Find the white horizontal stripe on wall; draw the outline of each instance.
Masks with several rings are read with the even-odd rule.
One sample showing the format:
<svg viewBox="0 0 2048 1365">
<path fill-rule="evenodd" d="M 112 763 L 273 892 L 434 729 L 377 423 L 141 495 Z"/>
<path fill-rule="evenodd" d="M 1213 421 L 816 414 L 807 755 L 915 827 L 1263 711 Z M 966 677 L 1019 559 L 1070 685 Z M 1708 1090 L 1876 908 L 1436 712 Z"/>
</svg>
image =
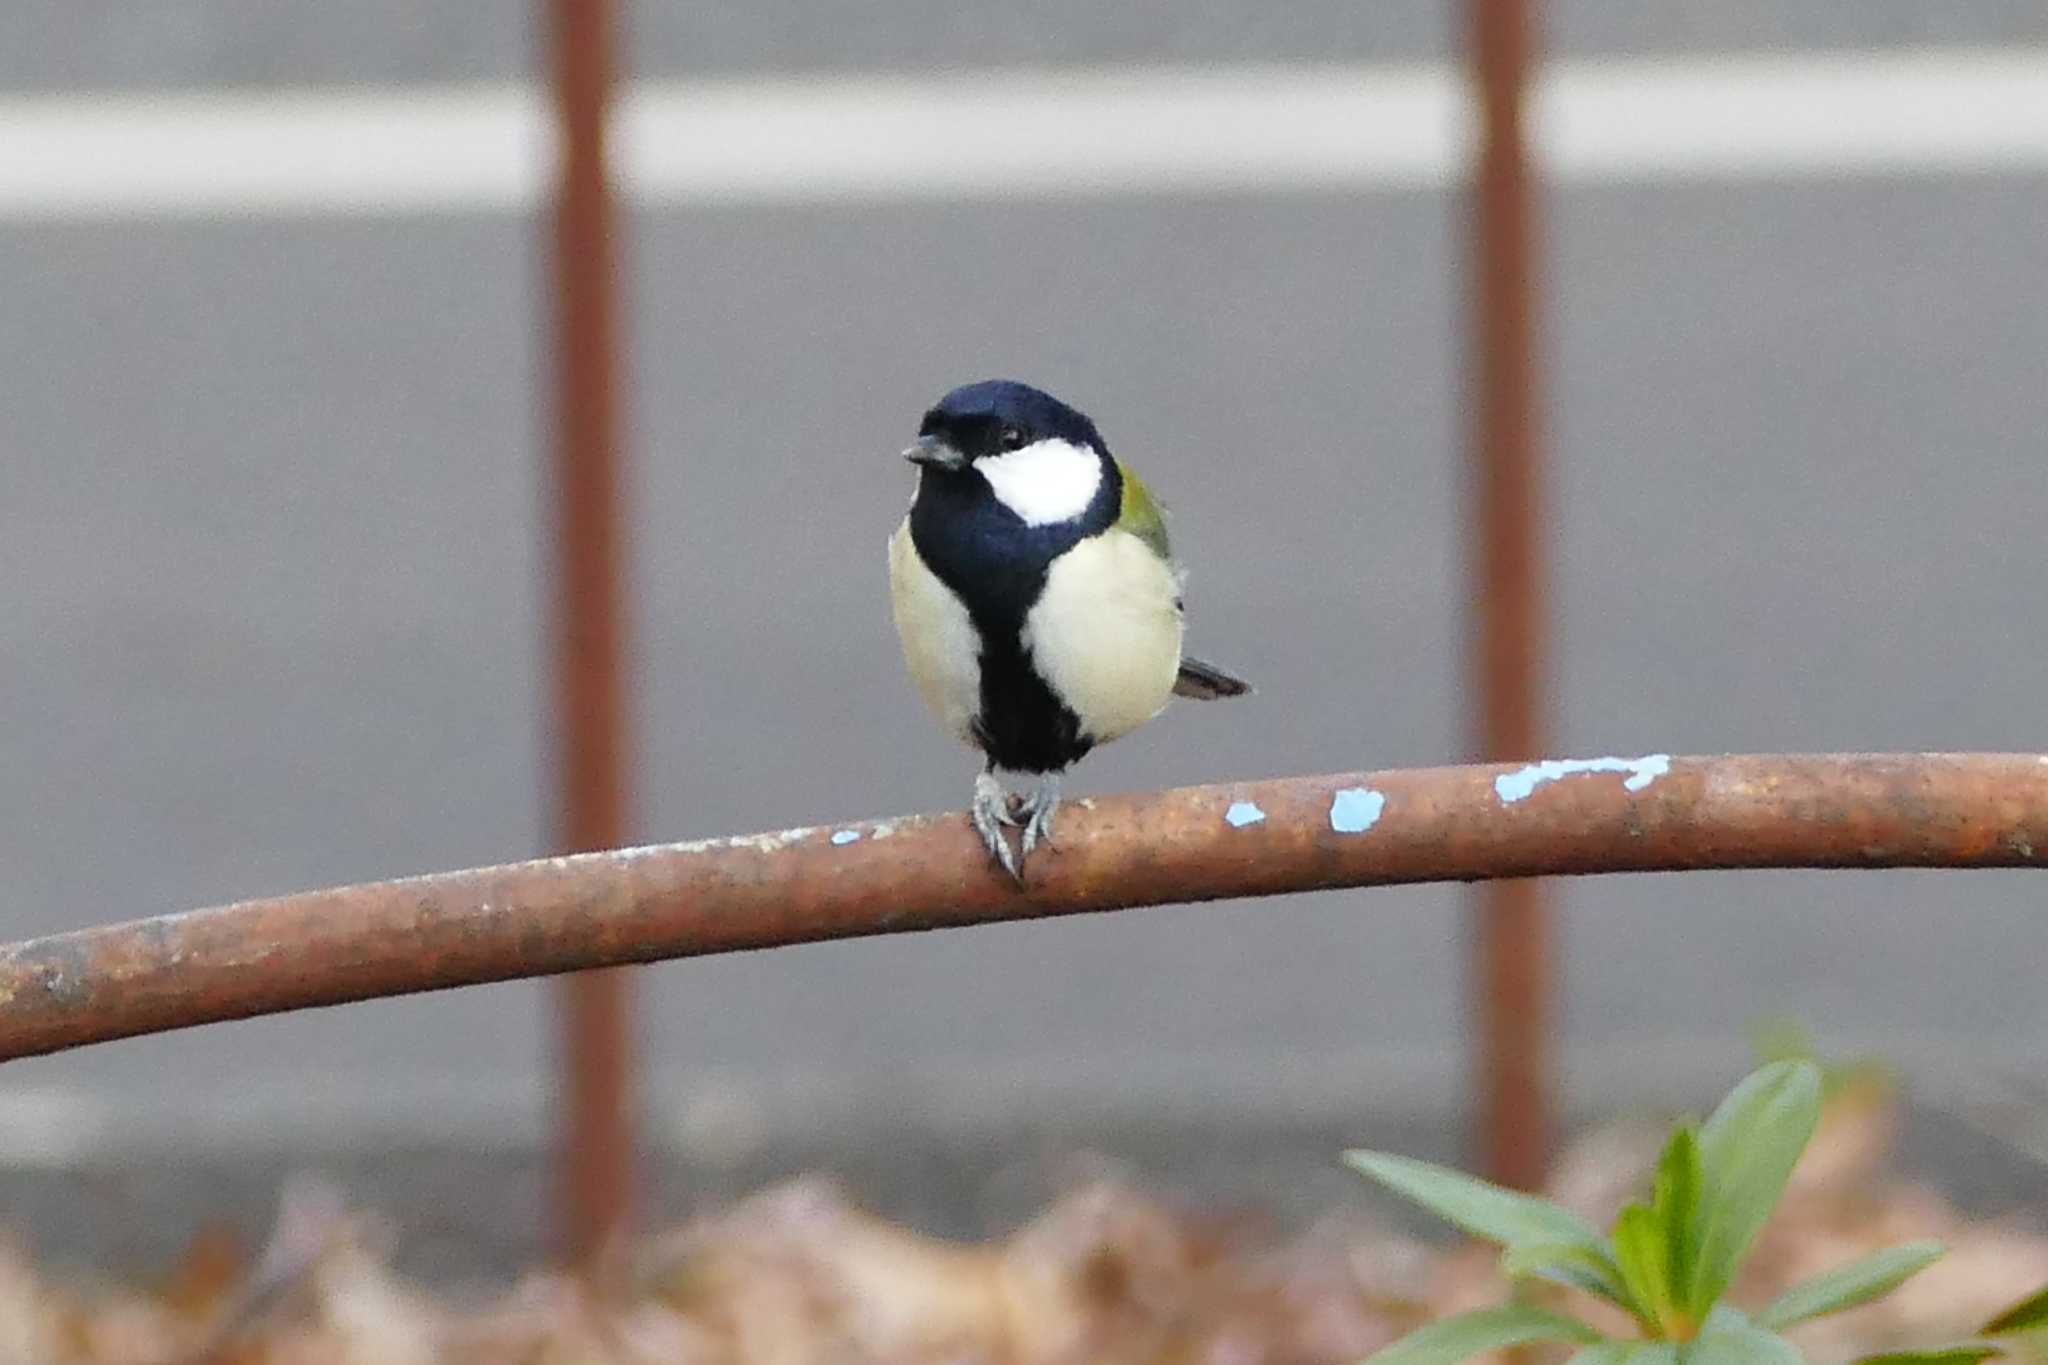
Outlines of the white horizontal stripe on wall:
<svg viewBox="0 0 2048 1365">
<path fill-rule="evenodd" d="M 1323 66 L 1031 70 L 634 83 L 624 89 L 615 125 L 622 189 L 643 205 L 744 205 L 1418 189 L 1454 183 L 1468 160 L 1472 110 L 1462 75 L 1451 66 Z M 0 99 L 0 220 L 520 211 L 537 204 L 548 182 L 554 143 L 543 92 L 528 85 L 87 95 Z M 2048 171 L 2048 50 L 2015 47 L 1560 61 L 1546 68 L 1532 103 L 1531 135 L 1544 172 L 1567 183 Z"/>
</svg>

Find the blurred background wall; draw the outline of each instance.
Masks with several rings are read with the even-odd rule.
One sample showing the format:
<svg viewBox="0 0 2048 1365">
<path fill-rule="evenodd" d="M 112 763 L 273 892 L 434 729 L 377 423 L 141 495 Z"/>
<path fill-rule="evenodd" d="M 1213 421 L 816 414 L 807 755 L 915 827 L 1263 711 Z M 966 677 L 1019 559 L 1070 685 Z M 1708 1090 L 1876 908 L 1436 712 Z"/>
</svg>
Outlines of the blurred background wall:
<svg viewBox="0 0 2048 1365">
<path fill-rule="evenodd" d="M 897 452 L 927 402 L 954 383 L 1001 373 L 1039 382 L 1082 406 L 1171 503 L 1190 582 L 1191 644 L 1257 679 L 1252 702 L 1178 714 L 1088 761 L 1081 792 L 1454 758 L 1463 751 L 1457 138 L 1442 124 L 1458 17 L 1439 4 L 726 6 L 638 3 L 622 53 L 650 104 L 627 252 L 639 835 L 651 841 L 961 804 L 972 768 L 912 700 L 887 618 L 881 549 L 910 492 Z M 13 0 L 1 53 L 0 210 L 0 696 L 0 936 L 14 937 L 288 889 L 523 857 L 546 845 L 543 232 L 527 136 L 536 38 L 526 4 Z M 2047 17 L 2035 3 L 1652 6 L 1556 4 L 1547 36 L 1581 95 L 1625 75 L 1675 121 L 1632 154 L 1584 128 L 1545 202 L 1560 750 L 2040 749 L 2048 665 L 2048 384 Z M 645 1101 L 656 1138 L 731 1153 L 798 1136 L 831 1159 L 835 1127 L 1075 1112 L 1448 1117 L 1464 1098 L 1462 899 L 1453 889 L 1413 889 L 1180 909 L 676 963 L 644 974 Z M 2040 887 L 2021 874 L 1717 875 L 1584 882 L 1561 888 L 1565 1088 L 1574 1105 L 1679 1093 L 1734 1072 L 1755 1018 L 1796 1013 L 1833 1049 L 1885 1049 L 1938 1085 L 2037 1070 L 2048 1010 L 2039 986 Z M 0 1074 L 0 1160 L 66 1169 L 94 1153 L 404 1144 L 525 1151 L 545 1136 L 549 1020 L 542 987 L 514 985 L 231 1025 L 9 1065 Z M 855 105 L 993 67 L 1049 111 L 1068 72 L 1107 67 L 1138 85 L 1200 67 L 1285 108 L 1339 78 L 1417 109 L 1358 170 L 1142 176 L 1076 193 L 902 165 L 827 195 L 799 178 L 741 188 L 687 163 L 691 82 L 715 77 L 739 127 L 821 75 Z M 511 160 L 381 196 L 374 156 L 336 203 L 306 166 L 265 163 L 262 139 L 338 89 L 431 126 L 474 107 Z M 255 139 L 239 190 L 181 192 L 175 150 L 91 156 L 69 131 L 101 118 L 127 139 L 174 124 L 190 98 Z M 1841 85 L 1920 140 L 1812 153 L 1811 128 L 1842 125 Z M 1724 114 L 1769 108 L 1746 151 L 1700 153 Z M 63 195 L 21 170 L 30 156 L 68 158 Z M 328 99 L 312 115 L 345 142 L 357 116 Z M 1917 102 L 1887 111 L 1885 73 L 1902 68 Z M 1725 104 L 1685 114 L 1703 79 Z M 1983 88 L 2037 97 L 1983 109 Z"/>
</svg>

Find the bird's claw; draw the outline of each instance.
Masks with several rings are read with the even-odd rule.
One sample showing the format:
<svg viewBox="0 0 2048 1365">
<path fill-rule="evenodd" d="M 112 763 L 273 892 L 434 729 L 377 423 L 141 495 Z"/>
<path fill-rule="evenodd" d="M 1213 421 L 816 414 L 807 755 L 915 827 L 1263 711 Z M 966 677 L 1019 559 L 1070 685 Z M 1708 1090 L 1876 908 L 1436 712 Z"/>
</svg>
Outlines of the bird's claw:
<svg viewBox="0 0 2048 1365">
<path fill-rule="evenodd" d="M 1054 818 L 1060 804 L 1059 779 L 1058 774 L 1049 774 L 1042 779 L 1037 789 L 1021 804 L 1020 811 L 1029 814 L 1021 835 L 1021 853 L 1027 856 L 1040 842 L 1049 847 L 1056 847 L 1052 838 Z"/>
<path fill-rule="evenodd" d="M 976 779 L 971 815 L 974 827 L 992 856 L 1016 882 L 1022 885 L 1024 861 L 1039 844 L 1055 848 L 1052 837 L 1055 815 L 1061 802 L 1059 774 L 1046 774 L 1029 797 L 1013 797 L 990 772 L 984 771 Z M 1021 827 L 1019 845 L 1015 850 L 1003 833 L 1003 827 Z"/>
<path fill-rule="evenodd" d="M 990 853 L 1014 881 L 1023 882 L 1021 862 L 1002 832 L 1004 826 L 1015 827 L 1018 822 L 1011 808 L 1011 797 L 991 773 L 983 772 L 976 780 L 971 812 L 972 823 Z"/>
</svg>

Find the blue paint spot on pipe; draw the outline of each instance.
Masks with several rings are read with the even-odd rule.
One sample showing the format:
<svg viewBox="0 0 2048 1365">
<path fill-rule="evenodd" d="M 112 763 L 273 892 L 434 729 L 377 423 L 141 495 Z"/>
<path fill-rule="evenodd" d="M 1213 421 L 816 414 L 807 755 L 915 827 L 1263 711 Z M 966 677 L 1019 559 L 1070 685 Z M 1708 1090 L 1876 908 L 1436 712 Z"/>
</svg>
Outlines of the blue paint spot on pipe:
<svg viewBox="0 0 2048 1365">
<path fill-rule="evenodd" d="M 1545 760 L 1497 777 L 1494 783 L 1497 796 L 1506 805 L 1528 798 L 1542 785 L 1576 774 L 1609 773 L 1626 773 L 1623 788 L 1632 792 L 1644 790 L 1658 777 L 1668 774 L 1671 760 L 1669 754 L 1654 754 L 1634 759 L 1607 757 L 1584 760 Z"/>
<path fill-rule="evenodd" d="M 1225 820 L 1234 827 L 1239 828 L 1262 822 L 1267 818 L 1262 809 L 1253 802 L 1240 800 L 1233 803 L 1225 813 Z"/>
<path fill-rule="evenodd" d="M 837 846 L 843 846 L 859 841 L 863 835 L 857 830 L 848 829 L 835 832 L 831 837 L 831 843 Z"/>
<path fill-rule="evenodd" d="M 1386 799 L 1384 793 L 1368 788 L 1342 789 L 1335 793 L 1329 815 L 1330 825 L 1335 832 L 1347 834 L 1363 833 L 1371 829 L 1379 820 L 1385 809 Z"/>
</svg>

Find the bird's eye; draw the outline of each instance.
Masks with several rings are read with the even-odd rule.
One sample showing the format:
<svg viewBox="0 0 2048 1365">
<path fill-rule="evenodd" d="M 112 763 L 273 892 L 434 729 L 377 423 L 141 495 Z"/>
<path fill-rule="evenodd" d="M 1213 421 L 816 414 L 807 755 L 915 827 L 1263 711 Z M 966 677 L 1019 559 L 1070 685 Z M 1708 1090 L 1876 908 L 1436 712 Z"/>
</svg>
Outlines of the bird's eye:
<svg viewBox="0 0 2048 1365">
<path fill-rule="evenodd" d="M 1027 433 L 1021 428 L 1014 425 L 1004 425 L 998 433 L 998 443 L 1002 449 L 1012 451 L 1020 449 L 1027 444 Z"/>
</svg>

